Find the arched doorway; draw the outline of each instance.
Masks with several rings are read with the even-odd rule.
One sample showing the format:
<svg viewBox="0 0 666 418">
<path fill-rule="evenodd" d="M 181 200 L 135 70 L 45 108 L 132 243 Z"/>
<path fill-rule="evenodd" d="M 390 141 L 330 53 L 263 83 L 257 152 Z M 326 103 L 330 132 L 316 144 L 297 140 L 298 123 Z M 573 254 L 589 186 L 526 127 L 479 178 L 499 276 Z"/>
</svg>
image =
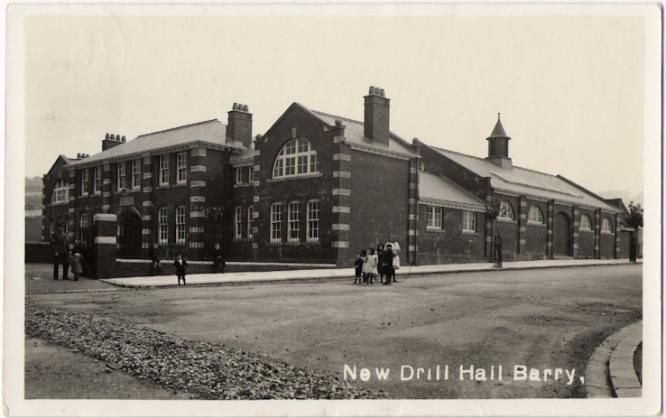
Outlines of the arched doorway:
<svg viewBox="0 0 666 418">
<path fill-rule="evenodd" d="M 565 212 L 558 212 L 554 218 L 553 235 L 553 252 L 555 257 L 568 257 L 572 256 L 571 225 L 570 217 Z"/>
<path fill-rule="evenodd" d="M 139 212 L 133 208 L 127 208 L 122 211 L 118 217 L 117 229 L 118 251 L 118 258 L 141 258 L 141 245 L 142 241 L 141 236 L 141 218 Z"/>
</svg>

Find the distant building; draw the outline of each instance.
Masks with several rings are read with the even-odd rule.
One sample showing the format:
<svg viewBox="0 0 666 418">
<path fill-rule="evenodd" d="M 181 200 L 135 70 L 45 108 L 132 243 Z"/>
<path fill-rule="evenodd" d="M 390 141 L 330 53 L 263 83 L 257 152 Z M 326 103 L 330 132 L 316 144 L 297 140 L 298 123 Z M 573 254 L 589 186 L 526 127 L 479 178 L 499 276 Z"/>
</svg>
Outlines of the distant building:
<svg viewBox="0 0 666 418">
<path fill-rule="evenodd" d="M 95 213 L 117 214 L 117 250 L 120 258 L 147 258 L 153 243 L 158 243 L 163 257 L 169 258 L 180 252 L 195 260 L 209 259 L 214 243 L 220 242 L 230 260 L 322 262 L 348 266 L 359 251 L 393 237 L 401 244 L 403 264 L 419 264 L 484 261 L 491 258 L 493 229 L 501 234 L 505 259 L 523 260 L 562 257 L 589 258 L 624 258 L 620 245 L 623 210 L 568 179 L 514 166 L 509 153 L 509 139 L 499 118 L 488 139 L 488 157 L 479 158 L 431 146 L 416 139 L 410 143 L 389 130 L 390 102 L 382 89 L 372 87 L 364 99 L 364 122 L 313 110 L 294 102 L 264 134 L 252 139 L 252 116 L 246 105 L 233 104 L 226 125 L 216 119 L 145 134 L 127 142 L 119 135 L 106 134 L 99 154 L 71 159 L 60 155 L 44 179 L 44 231 L 52 231 L 59 222 L 86 246 L 93 245 L 92 220 Z M 495 222 L 489 214 L 494 210 L 498 213 Z"/>
</svg>

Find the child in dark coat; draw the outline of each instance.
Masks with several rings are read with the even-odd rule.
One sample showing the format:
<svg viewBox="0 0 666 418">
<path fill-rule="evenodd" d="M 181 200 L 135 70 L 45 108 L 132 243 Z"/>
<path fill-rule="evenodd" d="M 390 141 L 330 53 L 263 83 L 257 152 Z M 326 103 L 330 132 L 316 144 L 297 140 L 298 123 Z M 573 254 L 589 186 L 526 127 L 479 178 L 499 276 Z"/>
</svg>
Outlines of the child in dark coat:
<svg viewBox="0 0 666 418">
<path fill-rule="evenodd" d="M 363 265 L 364 261 L 362 253 L 359 253 L 356 259 L 354 264 L 355 268 L 355 277 L 354 284 L 361 284 L 362 280 L 362 275 Z"/>
<path fill-rule="evenodd" d="M 181 277 L 182 279 L 184 287 L 186 284 L 185 275 L 186 275 L 187 261 L 183 258 L 181 254 L 178 254 L 178 256 L 174 262 L 174 265 L 176 269 L 176 272 L 178 280 L 178 286 L 180 286 Z"/>
</svg>

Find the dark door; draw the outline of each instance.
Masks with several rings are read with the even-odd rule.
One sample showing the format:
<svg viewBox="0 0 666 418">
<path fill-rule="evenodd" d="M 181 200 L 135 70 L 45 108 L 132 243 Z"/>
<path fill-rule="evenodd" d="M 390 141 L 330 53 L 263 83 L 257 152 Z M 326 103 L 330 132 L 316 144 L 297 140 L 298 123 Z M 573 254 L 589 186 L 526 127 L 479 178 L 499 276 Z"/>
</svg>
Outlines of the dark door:
<svg viewBox="0 0 666 418">
<path fill-rule="evenodd" d="M 118 254 L 119 258 L 141 258 L 141 219 L 138 213 L 131 210 L 125 210 L 120 216 L 118 220 Z"/>
<path fill-rule="evenodd" d="M 571 233 L 571 224 L 569 216 L 563 212 L 559 212 L 554 219 L 553 236 L 554 246 L 553 248 L 554 256 L 567 257 L 572 256 Z"/>
</svg>

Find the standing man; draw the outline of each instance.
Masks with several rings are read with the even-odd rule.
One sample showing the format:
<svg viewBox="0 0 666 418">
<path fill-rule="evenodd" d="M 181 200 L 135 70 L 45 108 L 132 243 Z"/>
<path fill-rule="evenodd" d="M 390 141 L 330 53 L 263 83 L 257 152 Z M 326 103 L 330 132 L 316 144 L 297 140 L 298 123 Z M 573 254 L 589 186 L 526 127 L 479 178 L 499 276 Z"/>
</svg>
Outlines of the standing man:
<svg viewBox="0 0 666 418">
<path fill-rule="evenodd" d="M 64 232 L 62 223 L 58 223 L 56 230 L 50 237 L 50 245 L 53 255 L 53 279 L 58 281 L 59 271 L 59 266 L 62 265 L 63 273 L 62 279 L 67 281 L 68 277 L 69 262 L 68 264 L 68 240 L 66 235 Z"/>
<path fill-rule="evenodd" d="M 213 256 L 214 269 L 216 273 L 224 273 L 226 263 L 224 259 L 224 255 L 220 245 L 217 241 L 214 245 Z"/>
<path fill-rule="evenodd" d="M 498 231 L 497 233 L 496 231 L 494 238 L 494 245 L 495 263 L 495 267 L 500 268 L 502 268 L 502 240 L 501 236 Z"/>
</svg>

